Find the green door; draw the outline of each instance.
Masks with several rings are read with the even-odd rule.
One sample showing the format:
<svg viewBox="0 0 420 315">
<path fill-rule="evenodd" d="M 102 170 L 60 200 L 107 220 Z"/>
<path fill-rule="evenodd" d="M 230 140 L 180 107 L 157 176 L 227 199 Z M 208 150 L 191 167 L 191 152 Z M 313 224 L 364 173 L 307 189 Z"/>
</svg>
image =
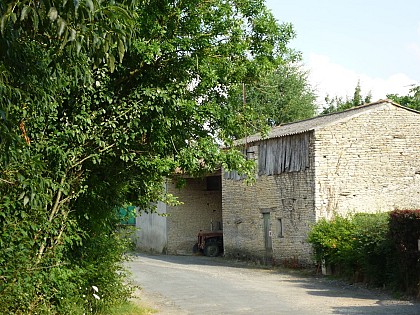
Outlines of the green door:
<svg viewBox="0 0 420 315">
<path fill-rule="evenodd" d="M 135 227 L 136 221 L 136 207 L 134 206 L 129 206 L 125 208 L 120 208 L 119 210 L 120 224 L 125 225 L 134 225 Z"/>
</svg>

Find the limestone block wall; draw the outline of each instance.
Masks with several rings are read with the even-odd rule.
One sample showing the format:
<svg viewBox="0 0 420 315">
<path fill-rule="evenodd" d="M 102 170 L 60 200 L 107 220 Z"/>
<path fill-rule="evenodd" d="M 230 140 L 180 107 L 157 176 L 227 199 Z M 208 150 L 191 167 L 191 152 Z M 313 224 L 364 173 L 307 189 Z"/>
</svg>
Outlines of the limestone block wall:
<svg viewBox="0 0 420 315">
<path fill-rule="evenodd" d="M 264 259 L 266 252 L 265 246 L 263 212 L 270 213 L 271 234 L 273 259 L 277 262 L 290 259 L 298 259 L 300 263 L 308 263 L 311 259 L 311 248 L 306 241 L 307 234 L 311 225 L 315 222 L 313 180 L 313 169 L 307 169 L 306 171 L 286 173 L 274 176 L 260 176 L 254 185 L 248 186 L 241 180 L 224 179 L 222 193 L 224 229 L 224 244 L 226 256 L 252 259 Z"/>
<path fill-rule="evenodd" d="M 332 217 L 334 210 L 341 214 L 352 212 L 370 212 L 387 211 L 399 208 L 420 208 L 420 114 L 388 104 L 382 107 L 363 114 L 346 121 L 315 131 L 315 204 L 317 217 Z"/>
<path fill-rule="evenodd" d="M 215 230 L 221 227 L 222 223 L 222 215 L 221 190 L 208 190 L 206 178 L 200 179 L 192 179 L 188 178 L 185 187 L 178 189 L 173 182 L 168 182 L 168 186 L 167 191 L 178 197 L 179 201 L 183 202 L 182 205 L 174 207 L 168 206 L 167 211 L 168 216 L 167 221 L 167 236 L 168 240 L 167 249 L 168 254 L 187 254 L 192 253 L 192 248 L 197 240 L 197 235 L 200 230 Z"/>
</svg>

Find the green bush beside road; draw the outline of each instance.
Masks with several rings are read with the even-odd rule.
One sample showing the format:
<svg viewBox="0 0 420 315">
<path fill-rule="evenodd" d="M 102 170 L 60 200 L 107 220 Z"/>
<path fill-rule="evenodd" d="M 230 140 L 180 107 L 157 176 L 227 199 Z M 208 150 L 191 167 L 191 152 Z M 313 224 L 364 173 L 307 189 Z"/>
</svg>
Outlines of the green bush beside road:
<svg viewBox="0 0 420 315">
<path fill-rule="evenodd" d="M 331 266 L 333 273 L 343 276 L 356 282 L 361 281 L 378 286 L 386 287 L 390 289 L 417 297 L 420 293 L 420 257 L 418 243 L 420 236 L 420 210 L 398 210 L 393 212 L 372 214 L 361 213 L 346 217 L 336 216 L 330 221 L 322 219 L 316 223 L 309 234 L 308 240 L 313 246 L 315 258 L 318 264 L 324 263 Z"/>
</svg>

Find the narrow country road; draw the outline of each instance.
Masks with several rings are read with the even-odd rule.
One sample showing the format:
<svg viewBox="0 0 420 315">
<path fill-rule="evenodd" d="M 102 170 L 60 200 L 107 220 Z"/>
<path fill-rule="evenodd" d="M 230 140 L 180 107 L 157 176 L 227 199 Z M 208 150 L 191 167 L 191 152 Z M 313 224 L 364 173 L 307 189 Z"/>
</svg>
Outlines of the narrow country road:
<svg viewBox="0 0 420 315">
<path fill-rule="evenodd" d="M 307 277 L 296 272 L 286 271 L 275 269 L 251 268 L 245 263 L 230 261 L 220 257 L 214 258 L 199 256 L 159 256 L 137 255 L 128 264 L 133 274 L 133 282 L 142 288 L 140 296 L 143 301 L 158 310 L 158 314 L 166 314 L 170 315 L 181 314 L 262 314 L 266 315 L 273 314 L 279 315 L 286 314 L 312 315 L 321 314 L 364 314 L 420 315 L 420 304 L 406 301 L 395 300 L 384 294 L 374 291 L 370 291 L 360 286 L 353 286 L 320 277 Z"/>
</svg>

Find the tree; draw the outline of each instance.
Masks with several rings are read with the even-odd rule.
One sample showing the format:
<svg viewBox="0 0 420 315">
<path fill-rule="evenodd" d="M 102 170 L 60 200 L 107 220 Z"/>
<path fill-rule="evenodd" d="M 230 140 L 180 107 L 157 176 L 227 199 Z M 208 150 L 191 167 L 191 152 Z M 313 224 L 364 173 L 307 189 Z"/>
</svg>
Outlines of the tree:
<svg viewBox="0 0 420 315">
<path fill-rule="evenodd" d="M 316 113 L 317 107 L 315 102 L 316 96 L 314 91 L 308 81 L 307 74 L 297 62 L 289 61 L 283 64 L 254 84 L 247 87 L 246 94 L 246 105 L 252 108 L 256 116 L 253 122 L 259 122 L 259 124 L 255 124 L 256 129 L 267 124 L 271 126 L 295 121 L 313 117 Z"/>
<path fill-rule="evenodd" d="M 228 145 L 247 127 L 241 123 L 251 114 L 245 111 L 238 115 L 238 104 L 231 101 L 231 95 L 242 84 L 256 81 L 262 74 L 276 68 L 292 52 L 286 47 L 293 34 L 291 24 L 278 25 L 261 0 L 211 1 L 188 0 L 175 1 L 123 0 L 119 1 L 6 0 L 0 3 L 0 201 L 0 222 L 3 233 L 0 237 L 0 311 L 20 313 L 81 313 L 102 310 L 127 296 L 120 264 L 125 247 L 115 231 L 118 222 L 115 207 L 129 202 L 145 208 L 159 200 L 174 202 L 172 196 L 165 196 L 162 190 L 163 179 L 178 170 L 199 176 L 220 166 L 250 172 L 253 165 L 235 149 L 219 150 L 219 140 Z M 98 301 L 92 293 L 92 286 L 98 287 L 103 298 Z"/>
<path fill-rule="evenodd" d="M 340 97 L 336 96 L 332 98 L 328 95 L 325 98 L 326 105 L 321 113 L 322 114 L 326 114 L 343 111 L 355 107 L 360 106 L 367 103 L 371 102 L 372 96 L 370 92 L 364 97 L 361 93 L 360 81 L 358 81 L 352 98 L 347 97 L 345 101 Z"/>
<path fill-rule="evenodd" d="M 388 93 L 387 98 L 392 100 L 397 103 L 404 106 L 420 111 L 420 86 L 417 86 L 413 85 L 409 91 L 408 95 L 402 96 L 401 96 L 397 94 L 389 94 Z"/>
</svg>

